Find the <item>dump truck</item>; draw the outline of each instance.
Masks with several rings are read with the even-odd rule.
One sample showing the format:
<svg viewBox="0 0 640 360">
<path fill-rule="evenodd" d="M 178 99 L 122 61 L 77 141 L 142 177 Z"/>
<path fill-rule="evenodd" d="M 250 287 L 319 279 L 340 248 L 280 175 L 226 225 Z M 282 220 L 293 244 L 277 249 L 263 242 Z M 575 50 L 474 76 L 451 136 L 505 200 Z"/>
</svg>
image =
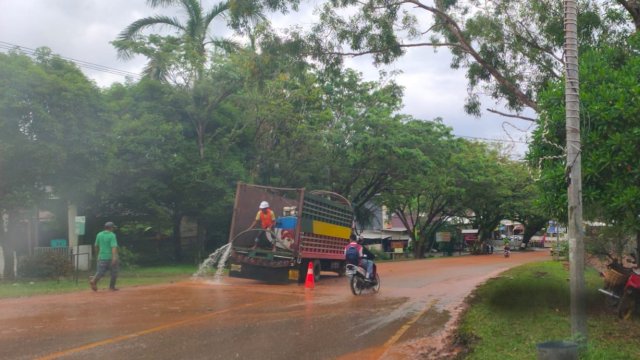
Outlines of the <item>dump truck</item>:
<svg viewBox="0 0 640 360">
<path fill-rule="evenodd" d="M 230 252 L 229 261 L 229 276 L 253 279 L 267 282 L 284 283 L 291 281 L 303 282 L 306 276 L 309 263 L 313 264 L 315 280 L 320 280 L 320 271 L 330 271 L 342 276 L 345 270 L 344 250 L 349 241 L 353 225 L 353 210 L 348 200 L 338 194 L 325 191 L 307 191 L 303 188 L 280 188 L 248 184 L 239 182 L 237 188 L 229 237 Z M 267 239 L 259 233 L 267 231 L 259 227 L 249 228 L 256 218 L 259 204 L 263 201 L 267 201 L 277 217 L 275 228 L 271 233 L 271 242 L 265 243 Z"/>
</svg>

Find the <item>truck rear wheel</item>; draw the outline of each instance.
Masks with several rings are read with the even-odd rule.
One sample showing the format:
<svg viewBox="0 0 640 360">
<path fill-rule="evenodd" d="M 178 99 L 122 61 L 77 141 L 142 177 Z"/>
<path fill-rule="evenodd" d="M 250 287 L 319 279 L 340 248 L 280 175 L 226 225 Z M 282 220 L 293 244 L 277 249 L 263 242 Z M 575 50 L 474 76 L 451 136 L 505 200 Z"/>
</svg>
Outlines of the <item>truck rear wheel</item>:
<svg viewBox="0 0 640 360">
<path fill-rule="evenodd" d="M 320 281 L 320 275 L 322 267 L 321 265 L 321 261 L 319 260 L 315 260 L 313 261 L 314 281 L 316 282 Z"/>
<path fill-rule="evenodd" d="M 298 279 L 298 284 L 304 284 L 306 280 L 306 278 L 308 267 L 308 261 L 303 261 L 299 264 Z"/>
<path fill-rule="evenodd" d="M 339 277 L 344 277 L 346 274 L 346 262 L 342 261 L 339 266 L 341 267 L 337 270 L 337 273 Z"/>
</svg>

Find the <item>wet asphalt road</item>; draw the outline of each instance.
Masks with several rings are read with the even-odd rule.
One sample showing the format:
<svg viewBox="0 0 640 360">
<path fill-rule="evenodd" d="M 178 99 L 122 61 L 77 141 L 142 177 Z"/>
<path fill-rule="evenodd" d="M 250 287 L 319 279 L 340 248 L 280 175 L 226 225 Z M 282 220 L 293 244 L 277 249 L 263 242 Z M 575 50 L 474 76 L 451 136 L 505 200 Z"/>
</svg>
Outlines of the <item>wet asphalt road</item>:
<svg viewBox="0 0 640 360">
<path fill-rule="evenodd" d="M 376 294 L 351 295 L 346 279 L 327 273 L 312 291 L 298 285 L 268 285 L 248 280 L 224 278 L 221 284 L 208 280 L 190 280 L 168 285 L 126 288 L 118 292 L 101 291 L 0 300 L 0 359 L 337 359 L 405 359 L 438 358 L 446 337 L 455 322 L 464 299 L 479 283 L 513 266 L 527 262 L 549 259 L 548 250 L 523 253 L 514 252 L 507 260 L 499 254 L 384 263 L 378 267 L 381 278 L 381 292 Z"/>
</svg>

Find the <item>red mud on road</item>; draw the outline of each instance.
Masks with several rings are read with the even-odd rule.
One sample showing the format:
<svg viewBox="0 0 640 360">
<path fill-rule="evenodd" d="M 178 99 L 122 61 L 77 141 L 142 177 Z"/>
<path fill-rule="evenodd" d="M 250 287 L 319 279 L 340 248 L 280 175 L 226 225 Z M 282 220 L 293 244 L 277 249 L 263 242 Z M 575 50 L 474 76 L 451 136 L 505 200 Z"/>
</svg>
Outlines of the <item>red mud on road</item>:
<svg viewBox="0 0 640 360">
<path fill-rule="evenodd" d="M 515 252 L 507 260 L 500 255 L 460 256 L 438 259 L 381 263 L 378 267 L 382 285 L 380 293 L 355 297 L 350 293 L 345 279 L 326 275 L 313 291 L 294 285 L 268 285 L 241 279 L 224 279 L 223 285 L 200 280 L 167 285 L 125 288 L 116 293 L 101 291 L 0 300 L 0 359 L 114 358 L 177 358 L 204 359 L 237 357 L 246 359 L 285 358 L 299 354 L 299 347 L 312 349 L 313 359 L 339 358 L 344 359 L 441 359 L 447 357 L 448 341 L 458 319 L 465 299 L 477 285 L 509 268 L 523 263 L 549 259 L 548 250 L 522 253 Z M 360 350 L 354 352 L 351 343 L 354 336 L 360 339 Z M 282 329 L 287 329 L 288 343 L 281 343 Z M 226 349 L 228 343 L 238 343 L 237 349 Z M 252 333 L 239 339 L 236 334 Z M 212 354 L 206 346 L 218 349 Z M 178 345 L 187 343 L 194 344 L 184 348 Z"/>
<path fill-rule="evenodd" d="M 545 250 L 514 254 L 509 258 L 503 258 L 501 254 L 453 257 L 438 259 L 439 264 L 428 273 L 428 278 L 434 282 L 426 287 L 407 287 L 395 293 L 414 298 L 433 298 L 432 303 L 415 318 L 410 320 L 394 335 L 399 337 L 391 340 L 383 346 L 339 357 L 343 360 L 368 358 L 390 360 L 419 359 L 445 359 L 454 358 L 460 350 L 453 346 L 455 331 L 461 314 L 466 307 L 465 300 L 478 285 L 510 268 L 529 262 L 549 260 L 549 252 Z M 396 273 L 420 273 L 424 270 L 419 262 L 405 262 L 386 270 L 383 277 L 391 281 Z M 464 270 L 471 268 L 477 269 L 477 274 L 470 274 Z M 495 267 L 497 261 L 501 266 Z"/>
</svg>

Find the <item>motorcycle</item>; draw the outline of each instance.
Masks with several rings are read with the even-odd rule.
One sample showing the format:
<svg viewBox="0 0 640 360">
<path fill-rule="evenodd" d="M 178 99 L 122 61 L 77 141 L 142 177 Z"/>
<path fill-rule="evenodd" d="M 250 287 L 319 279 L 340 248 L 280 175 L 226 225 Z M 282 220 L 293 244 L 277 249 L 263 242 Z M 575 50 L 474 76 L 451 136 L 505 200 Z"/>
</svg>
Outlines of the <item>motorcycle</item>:
<svg viewBox="0 0 640 360">
<path fill-rule="evenodd" d="M 351 264 L 346 264 L 346 274 L 349 280 L 351 290 L 354 295 L 360 295 L 363 290 L 370 289 L 375 293 L 379 292 L 380 286 L 380 278 L 377 272 L 376 272 L 373 280 L 366 280 L 366 271 L 362 267 Z"/>
<path fill-rule="evenodd" d="M 617 314 L 620 319 L 630 319 L 636 310 L 639 303 L 640 305 L 640 269 L 636 268 L 632 269 L 622 267 L 619 263 L 609 264 L 606 271 L 600 274 L 604 277 L 604 288 L 598 289 L 598 291 L 606 295 L 605 301 L 609 306 L 617 308 Z"/>
<path fill-rule="evenodd" d="M 638 268 L 634 268 L 630 274 L 625 284 L 621 298 L 618 307 L 617 311 L 619 319 L 627 320 L 631 318 L 637 309 L 637 307 L 640 302 L 640 271 Z"/>
</svg>

